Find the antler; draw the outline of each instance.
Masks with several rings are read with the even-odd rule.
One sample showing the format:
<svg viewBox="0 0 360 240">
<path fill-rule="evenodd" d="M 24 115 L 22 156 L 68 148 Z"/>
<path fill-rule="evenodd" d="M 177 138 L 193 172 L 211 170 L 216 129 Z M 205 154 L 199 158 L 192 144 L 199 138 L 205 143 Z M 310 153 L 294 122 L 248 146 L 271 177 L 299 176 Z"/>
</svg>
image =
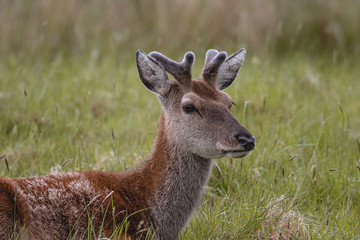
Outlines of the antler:
<svg viewBox="0 0 360 240">
<path fill-rule="evenodd" d="M 191 69 L 193 64 L 195 60 L 195 56 L 193 52 L 187 52 L 184 56 L 183 61 L 179 62 L 174 61 L 169 58 L 158 52 L 152 52 L 148 55 L 153 58 L 163 66 L 165 70 L 171 74 L 180 84 L 188 86 L 191 82 L 192 77 L 191 74 Z"/>
<path fill-rule="evenodd" d="M 217 89 L 222 90 L 228 87 L 233 81 L 236 77 L 239 70 L 245 60 L 246 50 L 242 48 L 241 50 L 227 58 L 226 52 L 219 52 L 213 49 L 208 50 L 206 54 L 205 63 L 204 69 L 202 74 L 205 81 L 216 87 Z"/>
<path fill-rule="evenodd" d="M 202 75 L 203 75 L 204 80 L 205 80 L 213 85 L 215 84 L 215 78 L 218 70 L 221 65 L 225 60 L 227 56 L 226 52 L 220 52 L 220 54 L 217 50 L 213 49 L 209 49 L 206 54 L 205 63 Z"/>
</svg>

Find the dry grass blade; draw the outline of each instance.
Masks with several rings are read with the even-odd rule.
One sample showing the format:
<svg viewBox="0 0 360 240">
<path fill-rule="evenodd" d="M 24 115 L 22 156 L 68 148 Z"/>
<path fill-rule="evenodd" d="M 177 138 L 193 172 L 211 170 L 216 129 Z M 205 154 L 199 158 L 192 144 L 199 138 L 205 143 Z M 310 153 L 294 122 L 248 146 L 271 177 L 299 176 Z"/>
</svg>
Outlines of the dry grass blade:
<svg viewBox="0 0 360 240">
<path fill-rule="evenodd" d="M 6 156 L 6 154 L 2 154 L 4 155 L 0 156 L 0 160 L 3 159 L 4 159 L 4 160 L 6 164 L 7 169 L 9 172 L 9 166 Z"/>
<path fill-rule="evenodd" d="M 291 161 L 298 157 L 298 154 L 296 154 L 292 156 L 289 160 L 290 161 Z"/>
<path fill-rule="evenodd" d="M 267 210 L 264 219 L 263 223 L 258 233 L 259 236 L 265 236 L 265 235 L 271 239 L 295 239 L 299 237 L 303 237 L 308 235 L 308 229 L 309 227 L 307 221 L 303 215 L 297 210 L 292 209 L 292 205 L 288 203 L 287 199 L 283 196 L 279 196 L 281 197 L 271 199 L 267 206 Z"/>
</svg>

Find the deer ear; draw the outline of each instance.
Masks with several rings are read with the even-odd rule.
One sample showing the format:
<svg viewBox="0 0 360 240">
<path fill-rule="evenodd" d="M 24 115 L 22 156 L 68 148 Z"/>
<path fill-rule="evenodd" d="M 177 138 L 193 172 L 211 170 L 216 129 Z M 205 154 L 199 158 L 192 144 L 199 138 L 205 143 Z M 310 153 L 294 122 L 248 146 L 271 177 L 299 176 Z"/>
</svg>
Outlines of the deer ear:
<svg viewBox="0 0 360 240">
<path fill-rule="evenodd" d="M 240 51 L 234 54 L 225 60 L 221 65 L 218 70 L 217 76 L 216 79 L 216 88 L 220 90 L 223 90 L 230 86 L 236 77 L 239 70 L 243 63 L 245 59 L 246 54 L 246 50 L 242 48 Z"/>
<path fill-rule="evenodd" d="M 136 59 L 139 76 L 144 85 L 151 91 L 161 96 L 165 96 L 170 90 L 171 86 L 171 81 L 169 80 L 164 68 L 155 60 L 151 57 L 150 57 L 145 53 L 141 50 L 138 50 L 136 54 Z"/>
</svg>

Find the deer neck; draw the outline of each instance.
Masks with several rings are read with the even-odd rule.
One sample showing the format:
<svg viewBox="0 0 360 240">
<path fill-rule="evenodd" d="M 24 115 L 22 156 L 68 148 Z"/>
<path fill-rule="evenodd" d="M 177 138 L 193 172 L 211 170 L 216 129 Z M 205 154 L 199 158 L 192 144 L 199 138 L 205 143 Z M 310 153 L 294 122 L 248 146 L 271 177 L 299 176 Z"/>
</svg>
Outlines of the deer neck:
<svg viewBox="0 0 360 240">
<path fill-rule="evenodd" d="M 159 130 L 154 149 L 146 165 L 158 174 L 153 174 L 154 192 L 150 205 L 151 206 L 153 223 L 157 231 L 157 235 L 159 239 L 173 239 L 177 237 L 181 229 L 183 228 L 193 212 L 200 204 L 204 187 L 210 175 L 212 163 L 211 159 L 205 159 L 189 152 L 167 134 L 164 113 L 162 113 L 160 120 Z"/>
</svg>

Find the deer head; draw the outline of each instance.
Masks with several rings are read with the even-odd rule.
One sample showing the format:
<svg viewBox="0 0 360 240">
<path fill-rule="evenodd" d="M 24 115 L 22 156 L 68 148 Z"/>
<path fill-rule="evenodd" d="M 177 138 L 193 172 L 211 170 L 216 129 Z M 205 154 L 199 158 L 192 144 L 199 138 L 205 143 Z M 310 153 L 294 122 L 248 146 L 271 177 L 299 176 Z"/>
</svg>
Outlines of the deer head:
<svg viewBox="0 0 360 240">
<path fill-rule="evenodd" d="M 230 110 L 233 103 L 229 95 L 223 92 L 233 81 L 236 77 L 239 70 L 244 61 L 246 53 L 245 49 L 242 49 L 228 58 L 226 52 L 219 52 L 215 50 L 208 50 L 205 60 L 205 64 L 202 75 L 203 79 L 192 79 L 191 69 L 196 57 L 192 52 L 187 52 L 181 62 L 176 62 L 157 52 L 152 52 L 148 55 L 139 49 L 136 56 L 138 71 L 141 80 L 147 88 L 158 96 L 163 110 L 164 126 L 160 126 L 164 130 L 168 143 L 181 150 L 186 151 L 204 158 L 209 159 L 219 158 L 225 156 L 233 158 L 244 157 L 254 149 L 255 145 L 255 139 L 250 132 L 243 127 L 231 114 Z M 174 80 L 169 80 L 167 72 L 174 76 Z"/>
</svg>

